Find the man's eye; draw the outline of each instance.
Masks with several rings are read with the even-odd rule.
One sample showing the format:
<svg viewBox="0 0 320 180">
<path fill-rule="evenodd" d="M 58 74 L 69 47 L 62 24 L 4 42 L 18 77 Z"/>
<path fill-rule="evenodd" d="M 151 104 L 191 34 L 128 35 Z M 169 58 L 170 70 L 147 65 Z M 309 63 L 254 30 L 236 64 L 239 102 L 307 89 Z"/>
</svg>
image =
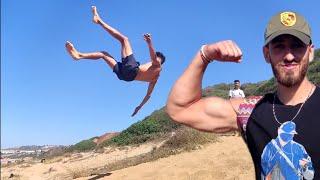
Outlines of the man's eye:
<svg viewBox="0 0 320 180">
<path fill-rule="evenodd" d="M 301 48 L 305 47 L 301 44 L 300 44 L 296 43 L 298 44 L 294 44 L 293 43 L 292 48 Z"/>
<path fill-rule="evenodd" d="M 279 49 L 280 48 L 284 48 L 284 45 L 282 44 L 276 44 L 274 47 L 274 48 Z"/>
</svg>

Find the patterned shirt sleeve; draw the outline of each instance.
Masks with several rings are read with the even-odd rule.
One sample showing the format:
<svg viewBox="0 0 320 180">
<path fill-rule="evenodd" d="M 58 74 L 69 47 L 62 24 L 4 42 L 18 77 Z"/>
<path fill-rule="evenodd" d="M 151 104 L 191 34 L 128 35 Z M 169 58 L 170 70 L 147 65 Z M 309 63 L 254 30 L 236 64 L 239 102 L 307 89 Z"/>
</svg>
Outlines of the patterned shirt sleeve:
<svg viewBox="0 0 320 180">
<path fill-rule="evenodd" d="M 237 114 L 237 123 L 240 130 L 242 134 L 246 132 L 246 126 L 249 118 L 254 108 L 257 103 L 263 96 L 249 96 L 249 97 L 245 99 L 243 103 L 240 104 Z"/>
</svg>

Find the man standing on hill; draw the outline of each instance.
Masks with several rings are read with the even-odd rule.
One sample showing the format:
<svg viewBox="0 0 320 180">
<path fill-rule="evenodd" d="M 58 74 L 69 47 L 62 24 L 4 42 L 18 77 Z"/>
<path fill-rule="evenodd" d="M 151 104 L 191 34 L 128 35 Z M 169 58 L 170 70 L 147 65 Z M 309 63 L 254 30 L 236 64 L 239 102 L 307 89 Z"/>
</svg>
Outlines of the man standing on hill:
<svg viewBox="0 0 320 180">
<path fill-rule="evenodd" d="M 309 179 L 320 180 L 320 133 L 319 129 L 320 123 L 320 89 L 306 78 L 309 62 L 313 60 L 314 50 L 314 45 L 312 44 L 310 27 L 304 18 L 295 12 L 281 12 L 272 17 L 265 30 L 263 52 L 266 62 L 270 64 L 277 83 L 276 92 L 267 94 L 263 97 L 257 97 L 224 99 L 217 97 L 209 97 L 205 98 L 201 96 L 201 90 L 202 78 L 208 64 L 214 60 L 222 62 L 241 62 L 242 53 L 237 44 L 232 41 L 228 40 L 202 46 L 200 50 L 196 55 L 189 66 L 174 85 L 167 101 L 167 112 L 173 120 L 199 130 L 211 132 L 226 132 L 234 130 L 241 131 L 250 151 L 254 163 L 256 179 L 286 179 L 290 180 Z"/>
<path fill-rule="evenodd" d="M 71 42 L 67 41 L 65 45 L 67 51 L 71 56 L 75 60 L 80 60 L 84 59 L 89 60 L 96 60 L 103 59 L 109 66 L 117 76 L 120 80 L 127 81 L 131 81 L 136 80 L 140 81 L 149 82 L 147 93 L 143 99 L 139 106 L 136 107 L 132 115 L 133 116 L 137 113 L 144 104 L 148 101 L 160 75 L 162 65 L 165 61 L 165 56 L 160 52 L 155 52 L 151 39 L 151 34 L 144 34 L 144 39 L 148 46 L 151 59 L 151 62 L 140 65 L 140 63 L 136 61 L 128 38 L 112 27 L 103 21 L 100 17 L 95 6 L 92 6 L 93 22 L 99 25 L 104 29 L 112 36 L 120 42 L 121 46 L 121 62 L 117 62 L 110 54 L 104 51 L 95 52 L 87 53 L 83 53 L 78 51 Z"/>
<path fill-rule="evenodd" d="M 240 89 L 240 80 L 234 80 L 234 89 L 230 89 L 229 92 L 229 98 L 244 98 L 245 96 L 243 90 Z"/>
</svg>

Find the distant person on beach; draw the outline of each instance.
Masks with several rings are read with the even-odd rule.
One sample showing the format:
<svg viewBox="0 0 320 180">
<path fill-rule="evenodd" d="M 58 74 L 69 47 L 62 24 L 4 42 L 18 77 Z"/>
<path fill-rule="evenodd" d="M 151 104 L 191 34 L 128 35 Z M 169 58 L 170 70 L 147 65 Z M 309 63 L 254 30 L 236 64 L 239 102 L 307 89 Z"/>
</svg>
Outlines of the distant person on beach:
<svg viewBox="0 0 320 180">
<path fill-rule="evenodd" d="M 286 179 L 290 180 L 311 179 L 320 180 L 320 129 L 320 88 L 309 81 L 306 75 L 309 64 L 314 58 L 314 47 L 311 36 L 311 30 L 306 20 L 296 12 L 280 12 L 272 17 L 267 26 L 264 35 L 263 54 L 267 63 L 271 65 L 276 82 L 276 91 L 260 97 L 235 98 L 225 99 L 217 97 L 202 97 L 202 78 L 209 63 L 228 62 L 240 63 L 242 59 L 242 52 L 236 43 L 230 40 L 203 45 L 190 64 L 174 85 L 169 95 L 166 108 L 169 115 L 173 120 L 199 130 L 218 133 L 236 130 L 241 131 L 243 138 L 247 144 L 254 163 L 256 179 Z"/>
<path fill-rule="evenodd" d="M 234 88 L 229 90 L 229 98 L 244 98 L 245 96 L 244 92 L 242 92 L 244 91 L 240 89 L 240 80 L 234 80 Z"/>
<path fill-rule="evenodd" d="M 79 52 L 74 46 L 71 42 L 67 41 L 65 45 L 66 49 L 73 59 L 77 61 L 82 59 L 91 60 L 98 60 L 103 59 L 109 66 L 117 76 L 120 80 L 127 81 L 131 81 L 135 80 L 149 82 L 149 84 L 147 92 L 141 103 L 135 109 L 132 115 L 133 117 L 149 99 L 159 77 L 160 73 L 162 69 L 162 65 L 165 61 L 165 56 L 160 52 L 156 52 L 153 46 L 152 41 L 151 35 L 147 33 L 143 35 L 144 39 L 148 45 L 151 61 L 147 63 L 139 65 L 141 64 L 136 61 L 128 38 L 112 27 L 103 21 L 100 17 L 95 6 L 92 6 L 93 18 L 93 22 L 99 25 L 109 33 L 113 37 L 119 41 L 121 45 L 121 62 L 117 62 L 110 54 L 104 51 L 93 52 L 87 53 Z"/>
<path fill-rule="evenodd" d="M 245 94 L 244 94 L 243 90 L 240 89 L 241 85 L 240 84 L 240 80 L 234 80 L 234 88 L 229 90 L 229 98 L 245 98 Z M 240 131 L 235 131 L 234 130 L 233 135 L 238 136 L 242 135 L 238 132 Z"/>
</svg>

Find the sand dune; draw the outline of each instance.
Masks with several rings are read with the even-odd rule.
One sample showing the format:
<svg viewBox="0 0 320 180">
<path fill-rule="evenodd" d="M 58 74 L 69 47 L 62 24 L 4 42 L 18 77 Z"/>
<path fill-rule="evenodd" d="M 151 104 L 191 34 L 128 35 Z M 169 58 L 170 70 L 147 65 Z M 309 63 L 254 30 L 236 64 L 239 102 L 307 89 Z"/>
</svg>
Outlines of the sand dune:
<svg viewBox="0 0 320 180">
<path fill-rule="evenodd" d="M 131 167 L 111 172 L 102 172 L 98 175 L 86 177 L 82 177 L 88 169 L 97 168 L 101 167 L 111 162 L 131 157 L 151 151 L 153 147 L 157 145 L 150 143 L 135 147 L 123 149 L 118 149 L 100 154 L 96 153 L 82 153 L 79 157 L 75 156 L 59 159 L 55 162 L 45 163 L 37 163 L 28 165 L 24 164 L 6 168 L 1 168 L 1 179 L 8 179 L 9 174 L 13 173 L 19 176 L 11 179 L 72 179 L 79 176 L 78 180 L 91 179 L 91 180 L 98 179 L 230 179 L 249 180 L 254 179 L 254 174 L 253 167 L 249 153 L 245 145 L 240 137 L 232 136 L 220 136 L 218 142 L 205 145 L 201 149 L 176 155 Z"/>
<path fill-rule="evenodd" d="M 115 171 L 103 174 L 101 179 L 155 179 L 186 179 L 190 180 L 195 179 L 215 179 L 219 180 L 223 179 L 230 180 L 251 180 L 255 179 L 252 161 L 246 146 L 240 137 L 231 136 L 219 137 L 219 142 L 206 145 L 202 149 L 190 152 L 180 154 L 166 158 L 163 158 L 153 162 L 144 163 L 139 165 Z M 84 179 L 94 178 L 97 176 L 93 176 Z"/>
</svg>

